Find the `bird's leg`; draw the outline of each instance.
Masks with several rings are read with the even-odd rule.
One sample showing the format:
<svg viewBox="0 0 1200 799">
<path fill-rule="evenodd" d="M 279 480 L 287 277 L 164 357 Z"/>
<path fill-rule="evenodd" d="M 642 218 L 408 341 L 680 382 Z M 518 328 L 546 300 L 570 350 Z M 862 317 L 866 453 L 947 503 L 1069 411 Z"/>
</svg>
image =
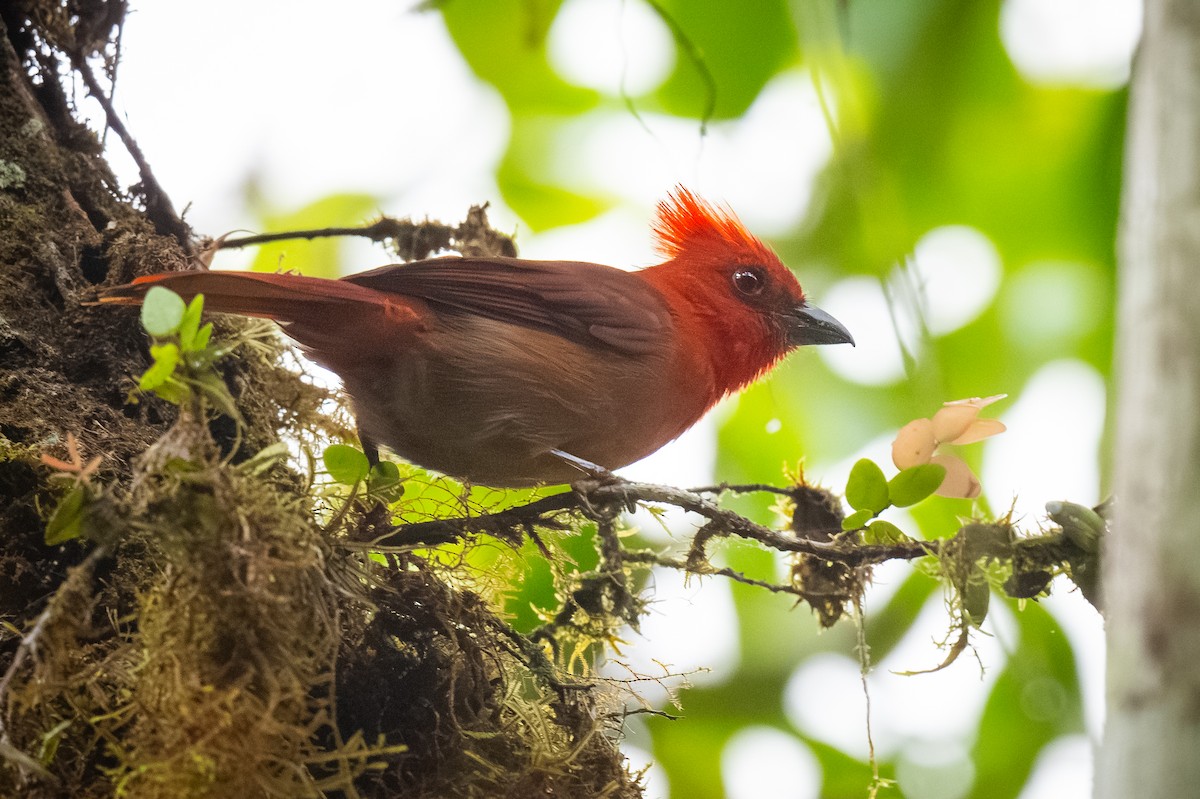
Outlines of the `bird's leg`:
<svg viewBox="0 0 1200 799">
<path fill-rule="evenodd" d="M 618 482 L 622 479 L 605 467 L 558 449 L 550 449 L 549 453 L 582 472 L 586 477 L 604 483 L 613 483 Z"/>
<path fill-rule="evenodd" d="M 574 490 L 586 507 L 586 511 L 594 518 L 600 518 L 599 511 L 592 507 L 588 498 L 591 487 L 596 487 L 624 483 L 624 479 L 602 466 L 557 449 L 551 449 L 549 453 L 583 472 L 584 478 L 572 484 Z M 624 504 L 629 513 L 634 511 L 633 502 L 626 500 Z"/>
<path fill-rule="evenodd" d="M 378 444 L 364 433 L 360 425 L 357 429 L 357 433 L 365 455 L 371 468 L 378 466 L 380 461 Z"/>
</svg>

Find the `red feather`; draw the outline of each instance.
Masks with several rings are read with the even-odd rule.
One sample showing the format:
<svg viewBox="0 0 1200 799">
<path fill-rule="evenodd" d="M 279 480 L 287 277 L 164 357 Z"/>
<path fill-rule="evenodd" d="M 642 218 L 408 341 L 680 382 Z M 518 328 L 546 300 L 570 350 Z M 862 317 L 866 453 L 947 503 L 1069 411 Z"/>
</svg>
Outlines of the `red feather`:
<svg viewBox="0 0 1200 799">
<path fill-rule="evenodd" d="M 659 251 L 670 260 L 702 253 L 711 256 L 733 256 L 740 262 L 756 262 L 768 267 L 775 266 L 785 269 L 776 254 L 759 239 L 748 231 L 734 213 L 727 208 L 719 208 L 698 197 L 689 190 L 677 185 L 675 189 L 657 208 L 658 217 L 654 229 Z"/>
</svg>

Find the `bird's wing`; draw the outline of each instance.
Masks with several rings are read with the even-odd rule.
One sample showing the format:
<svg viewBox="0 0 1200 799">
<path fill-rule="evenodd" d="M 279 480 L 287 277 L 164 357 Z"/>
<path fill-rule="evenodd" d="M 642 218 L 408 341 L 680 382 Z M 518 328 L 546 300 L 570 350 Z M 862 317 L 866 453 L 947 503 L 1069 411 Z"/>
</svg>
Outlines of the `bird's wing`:
<svg viewBox="0 0 1200 799">
<path fill-rule="evenodd" d="M 439 312 L 477 315 L 499 321 L 544 330 L 584 344 L 600 343 L 629 354 L 638 355 L 658 351 L 672 324 L 664 298 L 656 289 L 632 273 L 601 265 L 581 262 L 535 261 L 505 258 L 462 258 L 448 257 L 383 267 L 346 277 L 345 281 L 383 292 L 419 298 Z"/>
</svg>

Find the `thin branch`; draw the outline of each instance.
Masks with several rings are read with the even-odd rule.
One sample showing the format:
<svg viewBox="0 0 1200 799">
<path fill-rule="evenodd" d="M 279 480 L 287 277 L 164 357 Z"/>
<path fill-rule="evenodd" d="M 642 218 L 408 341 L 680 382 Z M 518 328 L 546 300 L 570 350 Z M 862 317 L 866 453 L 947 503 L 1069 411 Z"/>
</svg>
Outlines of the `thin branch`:
<svg viewBox="0 0 1200 799">
<path fill-rule="evenodd" d="M 556 529 L 566 529 L 569 524 L 558 522 L 555 517 L 560 513 L 580 511 L 579 498 L 572 490 L 539 499 L 523 505 L 492 513 L 448 519 L 439 519 L 396 526 L 390 532 L 370 542 L 370 548 L 377 549 L 384 547 L 409 549 L 431 547 L 454 542 L 472 534 L 485 533 L 510 543 L 520 544 L 519 536 L 513 536 L 513 530 L 524 530 L 534 525 Z"/>
<path fill-rule="evenodd" d="M 700 131 L 702 136 L 707 134 L 708 125 L 715 115 L 718 89 L 715 77 L 709 66 L 702 50 L 691 38 L 675 18 L 659 0 L 646 0 L 651 9 L 669 29 L 673 38 L 685 57 L 695 68 L 702 84 L 705 104 L 700 119 L 701 126 Z"/>
<path fill-rule="evenodd" d="M 702 576 L 719 576 L 776 593 L 785 593 L 804 598 L 807 594 L 794 586 L 755 579 L 728 567 L 719 568 L 698 566 L 692 560 L 671 557 L 643 551 L 626 553 L 624 559 L 631 563 L 657 565 Z"/>
<path fill-rule="evenodd" d="M 516 255 L 516 247 L 512 237 L 492 229 L 488 223 L 485 204 L 471 208 L 465 221 L 453 226 L 429 220 L 421 222 L 385 216 L 381 216 L 373 222 L 358 226 L 341 226 L 257 234 L 235 237 L 223 237 L 212 242 L 213 249 L 231 249 L 289 240 L 310 240 L 320 238 L 348 236 L 365 238 L 376 243 L 386 243 L 404 261 L 422 260 L 440 252 L 454 250 L 468 256 L 493 256 L 512 257 Z"/>
<path fill-rule="evenodd" d="M 330 227 L 249 235 L 238 237 L 227 237 L 215 241 L 213 246 L 217 249 L 232 249 L 290 240 L 309 240 L 326 237 L 355 236 L 363 237 L 377 243 L 396 237 L 401 226 L 415 227 L 413 223 L 384 216 L 369 225 L 349 227 Z"/>
<path fill-rule="evenodd" d="M 143 153 L 118 114 L 111 100 L 101 87 L 85 58 L 79 55 L 71 53 L 72 64 L 93 96 L 104 110 L 107 126 L 117 134 L 137 166 L 141 177 L 141 188 L 146 200 L 147 214 L 159 232 L 174 237 L 186 254 L 193 254 L 193 249 L 190 230 L 175 211 L 172 202 L 155 177 Z"/>
<path fill-rule="evenodd" d="M 59 606 L 59 600 L 69 591 L 78 589 L 80 579 L 89 579 L 96 565 L 109 554 L 109 546 L 101 544 L 96 546 L 77 566 L 73 567 L 67 577 L 60 585 L 28 632 L 24 635 L 6 670 L 0 680 L 0 707 L 7 706 L 6 696 L 13 679 L 29 657 L 34 653 L 47 627 L 55 618 L 55 613 Z M 0 746 L 10 745 L 6 720 L 6 714 L 0 712 Z"/>
<path fill-rule="evenodd" d="M 708 520 L 705 538 L 735 536 L 756 541 L 779 551 L 801 553 L 852 566 L 868 565 L 895 559 L 913 560 L 936 552 L 937 542 L 914 541 L 887 545 L 861 545 L 843 542 L 825 542 L 778 531 L 756 523 L 737 513 L 720 507 L 697 493 L 668 486 L 624 481 L 599 483 L 585 480 L 577 483 L 568 491 L 494 513 L 451 519 L 443 519 L 398 526 L 372 543 L 373 547 L 429 547 L 452 542 L 482 532 L 515 544 L 514 532 L 531 529 L 536 526 L 564 529 L 570 524 L 559 518 L 566 513 L 592 519 L 606 506 L 632 508 L 639 504 L 666 504 L 696 514 Z"/>
</svg>

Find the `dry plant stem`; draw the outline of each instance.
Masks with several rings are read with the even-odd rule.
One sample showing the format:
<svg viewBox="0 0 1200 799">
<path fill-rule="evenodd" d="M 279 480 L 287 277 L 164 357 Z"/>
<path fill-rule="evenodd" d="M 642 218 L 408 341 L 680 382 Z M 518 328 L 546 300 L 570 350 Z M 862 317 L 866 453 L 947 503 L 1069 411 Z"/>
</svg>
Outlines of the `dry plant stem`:
<svg viewBox="0 0 1200 799">
<path fill-rule="evenodd" d="M 107 126 L 116 133 L 138 167 L 141 178 L 141 187 L 145 197 L 147 214 L 159 232 L 173 237 L 187 254 L 193 254 L 190 230 L 175 211 L 171 200 L 157 180 L 136 141 L 122 121 L 110 99 L 99 84 L 85 58 L 71 54 L 72 65 L 86 85 L 90 93 L 104 110 Z"/>
<path fill-rule="evenodd" d="M 397 255 L 404 261 L 422 260 L 440 252 L 454 250 L 468 256 L 516 256 L 516 247 L 511 238 L 490 228 L 487 219 L 485 205 L 471 207 L 465 221 L 455 227 L 428 220 L 421 222 L 384 216 L 369 224 L 358 226 L 340 226 L 259 234 L 237 237 L 225 237 L 215 240 L 212 245 L 215 249 L 231 249 L 289 240 L 347 236 L 363 237 L 377 243 L 390 243 Z"/>
<path fill-rule="evenodd" d="M 363 237 L 378 243 L 407 233 L 411 235 L 419 228 L 435 228 L 431 231 L 435 236 L 441 232 L 448 241 L 451 236 L 454 228 L 436 223 L 427 223 L 419 225 L 410 221 L 381 216 L 377 221 L 364 226 L 330 227 L 249 235 L 238 237 L 227 237 L 213 242 L 216 249 L 234 249 L 282 241 L 302 239 L 309 240 L 328 237 L 351 236 Z"/>
</svg>

